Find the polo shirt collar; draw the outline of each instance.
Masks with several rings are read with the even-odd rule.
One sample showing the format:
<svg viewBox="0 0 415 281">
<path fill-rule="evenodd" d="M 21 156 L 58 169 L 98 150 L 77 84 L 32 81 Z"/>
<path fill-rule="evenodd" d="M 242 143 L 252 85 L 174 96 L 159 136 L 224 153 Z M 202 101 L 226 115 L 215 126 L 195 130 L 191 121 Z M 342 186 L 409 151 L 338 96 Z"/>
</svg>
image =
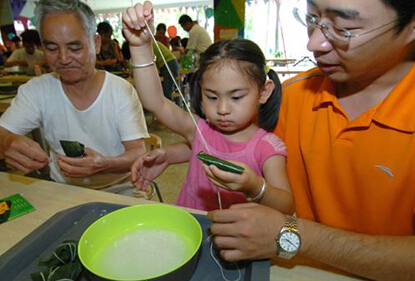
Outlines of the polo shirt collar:
<svg viewBox="0 0 415 281">
<path fill-rule="evenodd" d="M 414 85 L 415 77 L 415 64 L 411 69 L 389 94 L 377 107 L 372 119 L 384 125 L 397 130 L 409 132 L 415 132 L 415 117 L 414 113 L 415 105 L 415 89 Z"/>
<path fill-rule="evenodd" d="M 371 120 L 391 128 L 402 131 L 411 132 L 415 132 L 415 117 L 413 113 L 415 108 L 415 89 L 414 85 L 415 77 L 415 63 L 412 68 L 388 95 L 384 100 L 364 113 L 358 119 L 362 117 L 366 120 L 360 120 L 360 125 L 369 125 Z M 325 77 L 315 97 L 313 105 L 313 110 L 326 106 L 330 104 L 341 112 L 344 112 L 340 106 L 335 95 L 336 91 L 335 85 L 329 78 Z"/>
<path fill-rule="evenodd" d="M 323 107 L 327 105 L 327 104 L 331 104 L 335 106 L 337 103 L 337 97 L 335 96 L 336 90 L 334 83 L 328 78 L 324 77 L 316 96 L 315 97 L 313 105 L 313 110 L 320 108 L 318 107 Z"/>
</svg>

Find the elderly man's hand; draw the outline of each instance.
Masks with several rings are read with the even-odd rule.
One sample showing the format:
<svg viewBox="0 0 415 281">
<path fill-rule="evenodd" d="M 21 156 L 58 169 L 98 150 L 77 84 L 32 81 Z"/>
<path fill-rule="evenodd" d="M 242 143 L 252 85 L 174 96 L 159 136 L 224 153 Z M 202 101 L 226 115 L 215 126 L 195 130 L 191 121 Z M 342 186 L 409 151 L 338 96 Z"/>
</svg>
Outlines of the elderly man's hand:
<svg viewBox="0 0 415 281">
<path fill-rule="evenodd" d="M 21 135 L 11 134 L 7 134 L 3 141 L 4 146 L 4 154 L 6 162 L 8 165 L 26 174 L 35 170 L 43 168 L 47 165 L 52 161 L 38 143 L 26 137 Z"/>
<path fill-rule="evenodd" d="M 97 173 L 105 169 L 106 162 L 107 158 L 91 148 L 85 147 L 84 151 L 85 155 L 84 157 L 69 157 L 57 154 L 58 161 L 58 165 L 60 168 L 62 173 L 67 177 L 72 177 L 76 178 L 87 177 Z"/>
<path fill-rule="evenodd" d="M 207 218 L 212 221 L 211 232 L 214 237 L 214 243 L 216 247 L 220 248 L 220 254 L 224 260 L 231 261 L 270 258 L 276 254 L 276 242 L 275 237 L 285 223 L 285 218 L 283 214 L 273 209 L 253 203 L 234 205 L 225 210 L 216 210 L 208 213 Z"/>
</svg>

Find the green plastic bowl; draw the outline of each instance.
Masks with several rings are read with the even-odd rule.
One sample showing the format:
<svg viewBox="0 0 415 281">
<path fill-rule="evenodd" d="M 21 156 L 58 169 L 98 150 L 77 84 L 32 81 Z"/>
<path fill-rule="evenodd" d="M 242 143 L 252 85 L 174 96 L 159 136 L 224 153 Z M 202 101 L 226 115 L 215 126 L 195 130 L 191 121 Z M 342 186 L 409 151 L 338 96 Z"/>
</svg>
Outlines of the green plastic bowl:
<svg viewBox="0 0 415 281">
<path fill-rule="evenodd" d="M 148 204 L 123 208 L 105 215 L 88 227 L 81 237 L 78 246 L 78 252 L 80 261 L 90 273 L 106 280 L 128 281 L 151 280 L 190 280 L 196 265 L 202 240 L 202 229 L 196 218 L 186 211 L 174 206 L 158 204 Z"/>
</svg>

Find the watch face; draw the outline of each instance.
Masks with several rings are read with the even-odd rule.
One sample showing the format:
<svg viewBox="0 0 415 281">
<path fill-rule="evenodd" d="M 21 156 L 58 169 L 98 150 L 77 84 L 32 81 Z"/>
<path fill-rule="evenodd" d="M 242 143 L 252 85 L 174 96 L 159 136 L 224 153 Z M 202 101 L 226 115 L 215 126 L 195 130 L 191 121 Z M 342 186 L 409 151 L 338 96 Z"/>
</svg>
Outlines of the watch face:
<svg viewBox="0 0 415 281">
<path fill-rule="evenodd" d="M 279 241 L 280 246 L 284 251 L 289 252 L 297 252 L 300 246 L 300 239 L 298 235 L 292 232 L 285 232 L 281 234 Z"/>
</svg>

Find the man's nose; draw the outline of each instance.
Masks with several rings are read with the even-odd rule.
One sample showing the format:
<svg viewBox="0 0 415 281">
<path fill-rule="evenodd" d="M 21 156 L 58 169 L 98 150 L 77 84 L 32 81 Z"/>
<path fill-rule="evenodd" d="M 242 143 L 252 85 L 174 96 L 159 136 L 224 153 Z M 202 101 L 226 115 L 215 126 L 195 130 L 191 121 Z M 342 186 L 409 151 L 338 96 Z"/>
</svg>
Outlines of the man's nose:
<svg viewBox="0 0 415 281">
<path fill-rule="evenodd" d="M 59 62 L 63 64 L 65 64 L 69 62 L 70 61 L 70 57 L 68 52 L 65 50 L 59 50 Z"/>
<path fill-rule="evenodd" d="M 307 49 L 311 52 L 328 52 L 333 48 L 332 44 L 327 38 L 324 34 L 320 27 L 316 27 L 316 28 L 309 32 L 309 40 L 307 44 Z"/>
</svg>

